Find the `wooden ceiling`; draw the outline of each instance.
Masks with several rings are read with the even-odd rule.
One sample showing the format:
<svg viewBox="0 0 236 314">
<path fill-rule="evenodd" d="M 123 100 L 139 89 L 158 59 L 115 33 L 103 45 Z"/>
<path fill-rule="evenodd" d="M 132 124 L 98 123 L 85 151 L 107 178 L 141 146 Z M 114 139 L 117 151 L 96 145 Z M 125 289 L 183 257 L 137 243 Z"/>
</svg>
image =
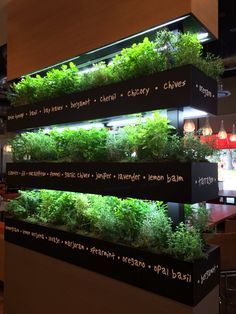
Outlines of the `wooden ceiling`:
<svg viewBox="0 0 236 314">
<path fill-rule="evenodd" d="M 0 0 L 0 47 L 5 44 L 6 44 L 7 40 L 7 4 L 12 0 Z"/>
</svg>

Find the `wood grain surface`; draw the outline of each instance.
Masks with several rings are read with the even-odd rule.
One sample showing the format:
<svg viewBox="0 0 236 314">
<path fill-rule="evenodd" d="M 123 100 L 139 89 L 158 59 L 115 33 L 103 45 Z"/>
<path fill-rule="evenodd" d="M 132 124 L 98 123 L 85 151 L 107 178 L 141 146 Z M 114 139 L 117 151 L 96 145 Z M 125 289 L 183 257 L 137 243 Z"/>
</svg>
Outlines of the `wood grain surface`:
<svg viewBox="0 0 236 314">
<path fill-rule="evenodd" d="M 158 1 L 154 0 L 122 0 L 118 1 L 114 0 L 92 0 L 88 1 L 84 0 L 69 0 L 71 1 L 59 0 L 42 1 L 34 0 L 12 0 L 9 5 L 8 34 L 8 81 L 20 76 L 56 63 L 75 56 L 93 49 L 107 44 L 186 14 L 192 12 L 211 29 L 213 33 L 217 36 L 217 0 L 183 0 L 179 1 L 173 0 Z"/>
</svg>

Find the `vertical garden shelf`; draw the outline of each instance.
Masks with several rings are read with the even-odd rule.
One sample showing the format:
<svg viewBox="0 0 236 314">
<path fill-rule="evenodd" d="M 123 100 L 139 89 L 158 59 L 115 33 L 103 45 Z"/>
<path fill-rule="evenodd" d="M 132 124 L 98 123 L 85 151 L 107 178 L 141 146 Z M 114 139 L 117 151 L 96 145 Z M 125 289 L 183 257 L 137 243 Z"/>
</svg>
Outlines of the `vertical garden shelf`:
<svg viewBox="0 0 236 314">
<path fill-rule="evenodd" d="M 216 104 L 217 96 L 217 86 L 216 82 L 192 65 L 185 65 L 147 76 L 133 79 L 69 95 L 66 95 L 34 104 L 16 107 L 8 111 L 7 120 L 7 127 L 8 131 L 15 131 L 24 129 L 76 122 L 101 119 L 128 114 L 146 112 L 158 109 L 168 109 L 189 107 L 205 111 L 212 114 L 217 114 L 217 108 Z"/>
<path fill-rule="evenodd" d="M 195 306 L 218 284 L 219 260 L 219 248 L 210 248 L 208 259 L 190 263 L 177 260 L 169 256 L 164 256 L 126 246 L 79 235 L 47 226 L 38 225 L 7 217 L 5 235 L 6 241 L 56 258 L 88 269 L 173 299 L 188 305 Z M 22 188 L 44 188 L 128 197 L 151 199 L 183 203 L 193 203 L 216 198 L 218 193 L 217 180 L 217 165 L 209 163 L 103 163 L 12 163 L 7 165 L 7 186 Z M 130 80 L 42 102 L 38 104 L 23 106 L 9 110 L 7 127 L 9 131 L 23 130 L 45 126 L 108 118 L 120 115 L 150 111 L 163 108 L 168 109 L 188 107 L 203 110 L 215 114 L 216 110 L 217 87 L 216 82 L 191 65 L 186 65 L 149 76 Z"/>
</svg>

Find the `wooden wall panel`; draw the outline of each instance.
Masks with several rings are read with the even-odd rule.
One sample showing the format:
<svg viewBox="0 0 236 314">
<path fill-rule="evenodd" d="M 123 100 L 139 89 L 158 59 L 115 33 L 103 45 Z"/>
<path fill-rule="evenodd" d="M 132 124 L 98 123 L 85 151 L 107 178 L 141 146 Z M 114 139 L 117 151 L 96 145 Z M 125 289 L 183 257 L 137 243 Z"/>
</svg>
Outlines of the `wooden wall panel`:
<svg viewBox="0 0 236 314">
<path fill-rule="evenodd" d="M 7 40 L 7 8 L 8 2 L 11 0 L 0 0 L 0 46 L 6 44 Z"/>
<path fill-rule="evenodd" d="M 191 7 L 191 11 L 202 23 L 204 25 L 210 30 L 212 34 L 214 34 L 217 39 L 218 37 L 218 0 L 192 0 Z"/>
<path fill-rule="evenodd" d="M 182 1 L 170 0 L 161 1 L 153 0 L 88 0 L 72 0 L 68 1 L 64 0 L 52 0 L 48 1 L 44 0 L 40 1 L 36 0 L 12 0 L 9 7 L 8 34 L 8 81 L 20 76 L 56 63 L 117 40 L 185 14 L 191 12 L 191 0 L 180 0 Z M 215 2 L 218 0 L 208 0 L 208 2 Z"/>
<path fill-rule="evenodd" d="M 4 314 L 52 314 L 56 313 L 75 314 L 142 314 L 146 313 L 151 314 L 165 314 L 169 313 L 180 314 L 219 314 L 219 286 L 215 287 L 200 303 L 194 307 L 188 306 L 175 301 L 108 277 L 47 256 L 13 244 L 6 242 L 5 254 L 6 254 L 5 264 L 4 305 Z"/>
</svg>

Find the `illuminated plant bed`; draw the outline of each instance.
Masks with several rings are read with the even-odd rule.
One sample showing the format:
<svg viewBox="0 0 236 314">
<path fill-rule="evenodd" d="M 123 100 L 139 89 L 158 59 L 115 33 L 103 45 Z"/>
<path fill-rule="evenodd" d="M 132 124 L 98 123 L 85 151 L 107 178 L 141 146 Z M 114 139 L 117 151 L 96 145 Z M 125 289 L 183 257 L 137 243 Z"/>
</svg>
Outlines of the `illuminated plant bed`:
<svg viewBox="0 0 236 314">
<path fill-rule="evenodd" d="M 8 131 L 15 131 L 21 129 L 33 128 L 52 125 L 99 119 L 135 113 L 144 112 L 160 109 L 175 108 L 192 107 L 199 110 L 203 110 L 209 113 L 216 114 L 217 88 L 217 82 L 192 65 L 185 65 L 151 75 L 120 82 L 69 95 L 65 95 L 57 98 L 48 100 L 35 104 L 21 106 L 13 108 L 8 111 L 7 122 L 7 127 Z"/>
</svg>

